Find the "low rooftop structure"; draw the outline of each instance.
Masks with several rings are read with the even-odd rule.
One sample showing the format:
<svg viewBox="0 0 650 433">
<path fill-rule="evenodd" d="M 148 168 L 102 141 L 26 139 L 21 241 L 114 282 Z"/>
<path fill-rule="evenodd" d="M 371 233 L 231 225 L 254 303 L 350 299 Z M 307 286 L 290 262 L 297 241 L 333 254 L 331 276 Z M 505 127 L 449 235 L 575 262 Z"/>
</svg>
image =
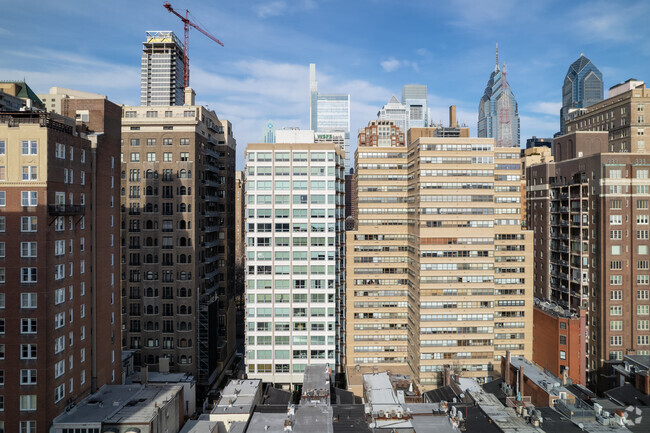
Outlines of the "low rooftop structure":
<svg viewBox="0 0 650 433">
<path fill-rule="evenodd" d="M 137 428 L 140 433 L 154 433 L 160 431 L 165 431 L 169 433 L 178 433 L 184 420 L 183 387 L 179 385 L 162 384 L 145 386 L 123 385 L 105 385 L 97 392 L 89 396 L 71 410 L 60 415 L 54 420 L 51 432 L 58 433 L 72 429 L 98 429 L 103 432 L 114 431 L 118 432 L 127 431 L 131 428 Z"/>
<path fill-rule="evenodd" d="M 307 365 L 305 369 L 300 404 L 318 404 L 331 405 L 331 371 L 328 365 L 323 364 L 321 365 Z"/>
<path fill-rule="evenodd" d="M 250 379 L 248 380 L 230 380 L 223 391 L 221 397 L 209 415 L 210 421 L 215 421 L 220 424 L 219 431 L 224 431 L 228 432 L 234 423 L 239 422 L 248 422 L 256 405 L 262 401 L 262 381 L 259 379 Z"/>
</svg>

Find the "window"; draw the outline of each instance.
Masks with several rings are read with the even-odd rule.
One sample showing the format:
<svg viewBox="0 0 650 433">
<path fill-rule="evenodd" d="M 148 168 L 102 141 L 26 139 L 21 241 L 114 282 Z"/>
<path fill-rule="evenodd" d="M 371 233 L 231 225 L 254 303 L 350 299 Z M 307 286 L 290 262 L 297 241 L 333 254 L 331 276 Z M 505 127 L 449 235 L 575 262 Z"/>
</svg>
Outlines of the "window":
<svg viewBox="0 0 650 433">
<path fill-rule="evenodd" d="M 19 359 L 26 360 L 33 359 L 37 359 L 37 348 L 36 344 L 21 344 L 21 358 Z"/>
<path fill-rule="evenodd" d="M 4 140 L 0 140 L 0 155 L 5 155 L 6 151 L 6 144 Z"/>
<path fill-rule="evenodd" d="M 22 217 L 21 218 L 21 232 L 36 232 L 37 230 L 37 217 L 35 216 L 24 216 Z"/>
<path fill-rule="evenodd" d="M 648 305 L 637 305 L 637 315 L 649 315 L 650 313 L 650 306 Z"/>
<path fill-rule="evenodd" d="M 21 395 L 20 398 L 20 410 L 23 411 L 35 411 L 37 406 L 36 401 L 38 400 L 37 399 L 36 395 Z M 21 433 L 22 433 L 22 424 L 21 426 Z M 35 428 L 34 430 L 30 430 L 35 432 Z"/>
<path fill-rule="evenodd" d="M 37 294 L 35 293 L 21 293 L 21 308 L 28 309 L 32 309 L 37 307 Z"/>
<path fill-rule="evenodd" d="M 32 206 L 37 206 L 37 197 L 38 193 L 35 191 L 22 191 L 21 194 L 21 206 L 25 207 Z"/>
<path fill-rule="evenodd" d="M 610 336 L 610 345 L 613 346 L 621 346 L 622 344 L 622 336 Z"/>
<path fill-rule="evenodd" d="M 24 258 L 32 258 L 37 257 L 37 242 L 21 242 L 21 257 Z"/>
<path fill-rule="evenodd" d="M 56 143 L 56 150 L 55 157 L 59 159 L 65 159 L 65 145 L 61 143 Z"/>
<path fill-rule="evenodd" d="M 189 145 L 190 143 L 190 139 L 188 138 L 182 138 L 181 137 L 179 145 L 180 144 L 181 145 Z"/>
<path fill-rule="evenodd" d="M 20 421 L 20 432 L 18 433 L 36 433 L 36 421 Z"/>
<path fill-rule="evenodd" d="M 186 162 L 184 161 L 189 161 L 189 152 L 181 152 L 180 155 L 180 161 Z"/>
<path fill-rule="evenodd" d="M 137 152 L 131 152 L 130 155 L 130 161 L 133 162 L 139 162 L 140 160 L 140 154 Z"/>
<path fill-rule="evenodd" d="M 4 191 L 0 191 L 0 207 L 5 207 L 6 205 L 6 192 Z"/>
<path fill-rule="evenodd" d="M 33 267 L 24 267 L 22 268 L 21 269 L 21 283 L 33 283 L 37 282 L 37 268 Z"/>
<path fill-rule="evenodd" d="M 610 315 L 613 316 L 618 316 L 622 315 L 622 306 L 610 306 Z"/>
<path fill-rule="evenodd" d="M 156 160 L 156 153 L 154 152 L 147 152 L 147 162 L 155 162 Z"/>
<path fill-rule="evenodd" d="M 6 179 L 6 167 L 4 166 L 0 166 L 0 181 L 5 181 Z"/>
<path fill-rule="evenodd" d="M 172 152 L 164 152 L 163 155 L 163 162 L 172 162 Z"/>
<path fill-rule="evenodd" d="M 610 224 L 613 225 L 621 225 L 622 223 L 622 215 L 610 215 Z"/>
<path fill-rule="evenodd" d="M 35 140 L 23 140 L 21 143 L 21 151 L 22 155 L 37 155 L 38 151 L 37 141 Z"/>
<path fill-rule="evenodd" d="M 21 321 L 21 334 L 36 334 L 37 332 L 37 319 L 33 318 L 22 318 Z"/>
<path fill-rule="evenodd" d="M 618 240 L 622 239 L 622 230 L 610 230 L 610 240 Z"/>
<path fill-rule="evenodd" d="M 22 180 L 24 181 L 28 181 L 37 180 L 37 166 L 22 166 Z"/>
</svg>

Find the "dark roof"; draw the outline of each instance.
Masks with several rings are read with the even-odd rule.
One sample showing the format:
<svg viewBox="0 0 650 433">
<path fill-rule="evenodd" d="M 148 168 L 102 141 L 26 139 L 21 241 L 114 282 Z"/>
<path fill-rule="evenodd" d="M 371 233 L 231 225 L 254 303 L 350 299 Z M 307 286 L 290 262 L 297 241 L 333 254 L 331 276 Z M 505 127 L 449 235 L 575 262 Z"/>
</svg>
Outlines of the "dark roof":
<svg viewBox="0 0 650 433">
<path fill-rule="evenodd" d="M 340 404 L 332 406 L 333 412 L 333 429 L 334 433 L 354 433 L 358 432 L 363 433 L 372 433 L 365 418 L 365 407 L 361 404 Z"/>
<path fill-rule="evenodd" d="M 566 385 L 567 389 L 578 398 L 587 403 L 588 404 L 592 405 L 591 400 L 597 397 L 592 391 L 585 387 L 581 385 L 577 384 L 572 384 L 570 385 Z"/>
<path fill-rule="evenodd" d="M 486 383 L 482 387 L 484 392 L 493 394 L 500 401 L 505 405 L 505 403 L 507 396 L 501 389 L 501 385 L 504 381 L 503 379 L 499 378 Z"/>
<path fill-rule="evenodd" d="M 625 385 L 603 392 L 607 397 L 616 401 L 623 405 L 627 406 L 629 405 L 650 407 L 650 396 L 645 394 L 638 390 L 631 384 L 625 384 Z"/>
<path fill-rule="evenodd" d="M 461 412 L 465 420 L 465 431 L 469 433 L 501 433 L 501 431 L 494 422 L 492 422 L 488 416 L 477 406 L 462 404 L 464 405 L 455 405 L 456 409 Z"/>
<path fill-rule="evenodd" d="M 625 357 L 636 363 L 649 369 L 650 369 L 650 355 L 628 355 Z"/>
<path fill-rule="evenodd" d="M 355 397 L 353 392 L 344 389 L 338 388 L 333 388 L 334 393 L 334 397 L 332 400 L 332 404 L 342 405 L 351 404 L 355 404 Z"/>
<path fill-rule="evenodd" d="M 452 402 L 454 398 L 458 398 L 457 394 L 451 386 L 444 386 L 433 390 L 427 391 L 423 393 L 423 401 L 429 403 L 438 403 L 442 401 Z"/>
<path fill-rule="evenodd" d="M 292 394 L 291 392 L 275 388 L 276 387 L 268 386 L 263 396 L 262 405 L 284 405 L 285 409 L 287 405 L 288 405 L 292 398 Z"/>
<path fill-rule="evenodd" d="M 549 407 L 539 407 L 535 409 L 540 411 L 542 415 L 542 422 L 540 426 L 544 431 L 555 433 L 579 433 L 583 431 L 577 425 L 554 409 Z"/>
</svg>

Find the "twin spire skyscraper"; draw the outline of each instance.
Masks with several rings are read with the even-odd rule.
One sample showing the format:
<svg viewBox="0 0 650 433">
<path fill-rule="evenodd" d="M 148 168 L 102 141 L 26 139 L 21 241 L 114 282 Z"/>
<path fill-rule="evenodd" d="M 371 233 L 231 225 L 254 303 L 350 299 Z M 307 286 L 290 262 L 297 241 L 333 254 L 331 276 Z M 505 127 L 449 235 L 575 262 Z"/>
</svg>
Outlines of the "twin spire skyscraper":
<svg viewBox="0 0 650 433">
<path fill-rule="evenodd" d="M 503 67 L 499 69 L 498 43 L 496 49 L 496 61 L 495 68 L 491 74 L 483 95 L 479 103 L 478 136 L 494 138 L 498 147 L 520 147 L 520 120 L 518 112 L 518 105 L 514 95 L 507 81 L 507 73 L 504 61 Z"/>
</svg>

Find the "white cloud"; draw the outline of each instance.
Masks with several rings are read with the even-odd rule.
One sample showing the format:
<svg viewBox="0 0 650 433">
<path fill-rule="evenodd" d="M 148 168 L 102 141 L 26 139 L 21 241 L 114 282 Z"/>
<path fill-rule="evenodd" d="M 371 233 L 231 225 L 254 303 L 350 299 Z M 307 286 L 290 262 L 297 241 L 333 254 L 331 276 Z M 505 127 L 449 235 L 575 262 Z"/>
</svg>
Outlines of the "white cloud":
<svg viewBox="0 0 650 433">
<path fill-rule="evenodd" d="M 561 102 L 543 102 L 535 102 L 526 104 L 526 110 L 535 113 L 546 114 L 554 116 L 558 116 L 562 105 Z"/>
<path fill-rule="evenodd" d="M 417 63 L 406 60 L 399 60 L 391 56 L 390 58 L 379 63 L 386 72 L 392 72 L 400 68 L 405 67 L 412 67 L 415 71 L 419 70 Z"/>
<path fill-rule="evenodd" d="M 311 10 L 317 7 L 317 2 L 314 0 L 292 0 L 289 5 L 285 0 L 275 0 L 270 2 L 264 2 L 255 6 L 255 10 L 258 16 L 263 19 L 268 17 L 279 16 L 292 12 L 297 12 Z"/>
</svg>

